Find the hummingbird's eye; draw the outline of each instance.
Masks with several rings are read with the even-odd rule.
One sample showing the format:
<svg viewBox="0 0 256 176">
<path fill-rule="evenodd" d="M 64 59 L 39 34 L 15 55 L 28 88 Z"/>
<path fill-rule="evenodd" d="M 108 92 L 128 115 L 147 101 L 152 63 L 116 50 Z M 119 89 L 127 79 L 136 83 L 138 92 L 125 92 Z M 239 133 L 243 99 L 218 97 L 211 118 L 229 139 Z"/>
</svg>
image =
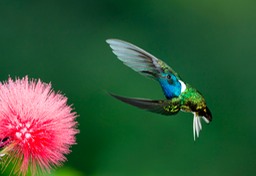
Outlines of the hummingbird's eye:
<svg viewBox="0 0 256 176">
<path fill-rule="evenodd" d="M 168 83 L 172 85 L 173 84 L 173 80 L 171 75 L 169 74 L 166 76 Z"/>
</svg>

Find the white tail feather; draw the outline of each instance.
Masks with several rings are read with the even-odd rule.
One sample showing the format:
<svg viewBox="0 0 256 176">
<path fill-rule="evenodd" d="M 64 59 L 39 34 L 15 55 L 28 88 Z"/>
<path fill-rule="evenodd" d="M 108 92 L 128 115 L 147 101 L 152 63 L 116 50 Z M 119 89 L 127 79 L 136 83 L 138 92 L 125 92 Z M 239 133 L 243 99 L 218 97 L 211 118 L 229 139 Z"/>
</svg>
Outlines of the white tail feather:
<svg viewBox="0 0 256 176">
<path fill-rule="evenodd" d="M 201 117 L 199 116 L 195 113 L 192 114 L 194 114 L 193 123 L 193 132 L 194 140 L 199 137 L 199 134 L 202 129 L 201 121 Z"/>
</svg>

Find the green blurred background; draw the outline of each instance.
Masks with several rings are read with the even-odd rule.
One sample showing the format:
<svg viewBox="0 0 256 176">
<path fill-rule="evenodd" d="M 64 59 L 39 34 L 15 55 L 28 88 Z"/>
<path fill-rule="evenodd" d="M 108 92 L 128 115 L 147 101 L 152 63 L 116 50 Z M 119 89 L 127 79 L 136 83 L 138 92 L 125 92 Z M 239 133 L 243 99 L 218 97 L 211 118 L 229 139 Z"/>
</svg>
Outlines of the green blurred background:
<svg viewBox="0 0 256 176">
<path fill-rule="evenodd" d="M 80 115 L 78 119 L 80 132 L 77 136 L 78 145 L 72 146 L 72 151 L 63 167 L 57 169 L 51 175 L 62 176 L 66 175 L 113 176 L 138 176 L 142 175 L 151 176 L 182 176 L 186 175 L 195 176 L 214 176 L 218 175 L 227 176 L 256 175 L 256 136 L 255 129 L 256 117 L 255 108 L 256 24 L 256 1 L 252 0 L 220 0 L 198 1 L 180 0 L 166 1 L 160 0 L 156 1 L 152 0 L 145 1 L 129 0 L 121 1 L 115 0 L 53 1 L 17 1 L 1 0 L 0 8 L 0 80 L 6 80 L 9 75 L 14 78 L 27 75 L 32 78 L 39 78 L 46 82 L 51 82 L 55 91 L 59 90 L 69 98 L 69 104 L 73 104 L 76 112 Z M 203 130 L 198 140 L 194 143 L 192 132 L 192 115 L 184 113 L 171 117 L 163 116 L 143 111 L 120 102 L 109 96 L 106 92 L 110 91 L 123 95 L 158 99 L 163 98 L 163 94 L 158 84 L 150 79 L 146 79 L 122 64 L 112 53 L 105 40 L 109 38 L 119 38 L 136 44 L 169 64 L 189 83 L 203 93 L 213 114 L 213 122 L 209 125 L 203 124 Z"/>
</svg>

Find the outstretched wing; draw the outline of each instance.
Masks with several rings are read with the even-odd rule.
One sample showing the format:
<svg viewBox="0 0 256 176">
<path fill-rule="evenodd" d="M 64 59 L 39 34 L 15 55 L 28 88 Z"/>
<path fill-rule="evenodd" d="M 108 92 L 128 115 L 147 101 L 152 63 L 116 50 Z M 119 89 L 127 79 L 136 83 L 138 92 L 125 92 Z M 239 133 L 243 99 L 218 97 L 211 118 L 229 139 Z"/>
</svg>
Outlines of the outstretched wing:
<svg viewBox="0 0 256 176">
<path fill-rule="evenodd" d="M 126 103 L 137 107 L 142 109 L 147 110 L 152 112 L 161 114 L 166 115 L 172 115 L 178 113 L 180 109 L 180 101 L 178 98 L 174 98 L 170 100 L 155 100 L 136 98 L 132 98 L 124 97 L 110 93 L 110 95 L 121 101 Z"/>
<path fill-rule="evenodd" d="M 121 40 L 115 39 L 109 39 L 105 41 L 110 45 L 111 49 L 112 48 L 113 52 L 118 58 L 120 60 L 126 65 L 136 71 L 145 76 L 153 78 L 157 78 L 157 76 L 161 73 L 165 72 L 169 72 L 173 74 L 179 79 L 180 79 L 177 73 L 170 67 L 165 63 L 159 59 L 158 59 L 149 53 L 142 49 L 130 43 Z"/>
</svg>

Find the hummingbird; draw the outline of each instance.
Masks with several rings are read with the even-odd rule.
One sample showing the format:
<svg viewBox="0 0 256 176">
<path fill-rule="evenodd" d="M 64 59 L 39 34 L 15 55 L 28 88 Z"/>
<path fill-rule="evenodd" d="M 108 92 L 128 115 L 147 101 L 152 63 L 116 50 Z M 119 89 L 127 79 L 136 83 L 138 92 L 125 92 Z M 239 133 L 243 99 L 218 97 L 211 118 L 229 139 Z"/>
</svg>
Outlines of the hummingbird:
<svg viewBox="0 0 256 176">
<path fill-rule="evenodd" d="M 157 58 L 151 54 L 140 48 L 128 42 L 122 40 L 116 39 L 109 39 L 105 41 L 110 45 L 110 46 L 117 58 L 121 61 L 126 65 L 135 71 L 146 77 L 151 78 L 159 83 L 162 89 L 166 99 L 154 100 L 142 98 L 135 98 L 125 97 L 110 93 L 110 95 L 119 100 L 126 103 L 145 110 L 156 113 L 164 115 L 174 115 L 181 111 L 185 112 L 189 112 L 193 114 L 193 134 L 194 140 L 199 137 L 199 133 L 202 129 L 201 120 L 202 118 L 206 123 L 210 123 L 212 120 L 212 116 L 210 111 L 206 104 L 205 99 L 201 93 L 190 85 L 182 80 L 180 76 L 169 66 L 163 61 Z"/>
</svg>

